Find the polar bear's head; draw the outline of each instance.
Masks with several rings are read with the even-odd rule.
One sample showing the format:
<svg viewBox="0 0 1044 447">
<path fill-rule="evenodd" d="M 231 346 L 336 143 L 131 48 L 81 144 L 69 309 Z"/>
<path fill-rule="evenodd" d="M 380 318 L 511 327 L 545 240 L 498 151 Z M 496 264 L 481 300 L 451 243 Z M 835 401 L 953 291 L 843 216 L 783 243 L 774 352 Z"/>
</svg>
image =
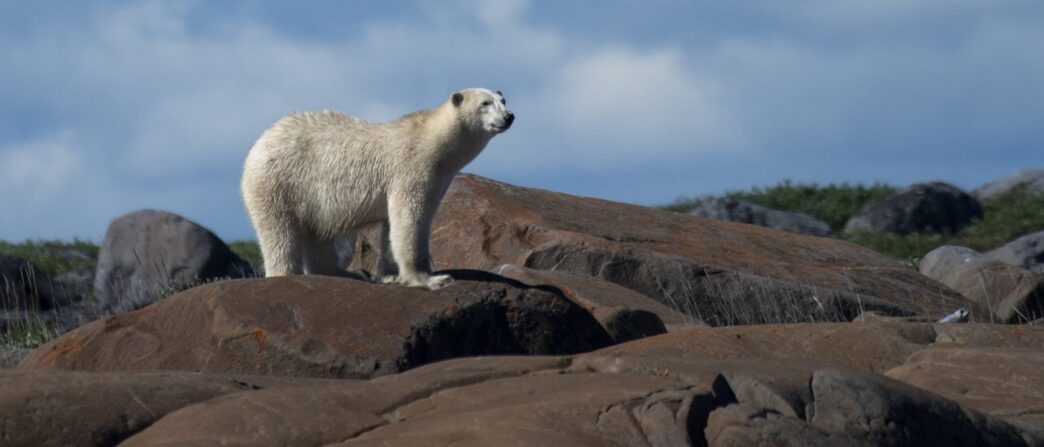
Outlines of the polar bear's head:
<svg viewBox="0 0 1044 447">
<path fill-rule="evenodd" d="M 452 104 L 458 111 L 460 118 L 467 128 L 491 134 L 498 134 L 507 130 L 513 122 L 514 114 L 507 108 L 505 100 L 501 92 L 480 88 L 469 88 L 452 94 L 450 100 Z"/>
</svg>

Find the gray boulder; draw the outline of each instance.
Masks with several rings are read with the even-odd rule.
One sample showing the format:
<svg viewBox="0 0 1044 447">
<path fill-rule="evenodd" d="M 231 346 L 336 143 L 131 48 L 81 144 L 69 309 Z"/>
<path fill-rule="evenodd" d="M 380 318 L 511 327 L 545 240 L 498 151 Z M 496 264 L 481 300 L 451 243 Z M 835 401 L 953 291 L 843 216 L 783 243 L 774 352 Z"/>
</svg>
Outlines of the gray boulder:
<svg viewBox="0 0 1044 447">
<path fill-rule="evenodd" d="M 946 285 L 972 300 L 990 309 L 999 322 L 1026 322 L 1044 316 L 1044 274 L 1034 273 L 1019 267 L 1001 262 L 966 247 L 954 246 L 942 246 L 926 254 L 919 262 L 919 269 L 921 273 Z"/>
<path fill-rule="evenodd" d="M 710 198 L 701 200 L 693 211 L 689 211 L 690 215 L 720 220 L 758 225 L 790 232 L 823 237 L 834 236 L 827 223 L 803 213 L 773 209 L 745 201 L 727 197 L 725 198 Z"/>
<path fill-rule="evenodd" d="M 1014 189 L 1023 187 L 1030 191 L 1038 193 L 1044 193 L 1044 169 L 1031 169 L 1021 171 L 1012 175 L 989 183 L 975 190 L 972 194 L 980 200 L 987 200 Z"/>
<path fill-rule="evenodd" d="M 172 290 L 184 287 L 196 281 L 204 281 L 226 277 L 235 278 L 252 276 L 253 272 L 249 264 L 234 254 L 225 243 L 210 231 L 196 223 L 172 213 L 154 210 L 141 210 L 118 218 L 110 224 L 100 251 L 94 286 L 95 294 L 99 304 L 120 311 L 126 311 L 159 299 Z"/>
<path fill-rule="evenodd" d="M 989 256 L 999 261 L 1024 268 L 1044 274 L 1044 231 L 1038 232 L 1020 237 L 994 250 L 987 252 Z"/>
<path fill-rule="evenodd" d="M 0 255 L 0 310 L 44 310 L 53 308 L 55 303 L 52 291 L 52 282 L 49 276 L 35 267 L 26 259 L 18 256 Z"/>
<path fill-rule="evenodd" d="M 983 208 L 976 199 L 954 186 L 940 182 L 932 182 L 913 185 L 883 200 L 869 204 L 847 222 L 844 232 L 871 231 L 879 233 L 894 233 L 902 235 L 918 232 L 941 233 L 955 233 L 983 215 Z"/>
</svg>

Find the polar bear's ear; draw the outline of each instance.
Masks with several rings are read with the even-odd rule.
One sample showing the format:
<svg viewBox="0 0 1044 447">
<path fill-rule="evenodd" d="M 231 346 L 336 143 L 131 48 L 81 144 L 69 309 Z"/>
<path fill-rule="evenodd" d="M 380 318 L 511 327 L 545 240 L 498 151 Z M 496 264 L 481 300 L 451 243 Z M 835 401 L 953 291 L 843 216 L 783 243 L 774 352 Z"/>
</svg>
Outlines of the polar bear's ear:
<svg viewBox="0 0 1044 447">
<path fill-rule="evenodd" d="M 459 107 L 463 101 L 464 97 L 462 93 L 458 92 L 454 92 L 451 98 L 452 102 L 455 107 Z"/>
</svg>

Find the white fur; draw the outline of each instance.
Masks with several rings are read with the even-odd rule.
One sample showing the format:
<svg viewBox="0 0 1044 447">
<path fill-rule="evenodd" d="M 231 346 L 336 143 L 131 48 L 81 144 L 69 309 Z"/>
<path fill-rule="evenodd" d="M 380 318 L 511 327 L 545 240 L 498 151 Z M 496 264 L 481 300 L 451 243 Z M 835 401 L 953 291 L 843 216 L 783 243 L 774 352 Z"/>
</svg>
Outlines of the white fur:
<svg viewBox="0 0 1044 447">
<path fill-rule="evenodd" d="M 280 120 L 262 134 L 247 155 L 241 187 L 246 208 L 256 230 L 264 259 L 266 277 L 305 274 L 344 275 L 337 262 L 333 238 L 352 237 L 361 227 L 382 223 L 381 261 L 377 272 L 382 281 L 435 289 L 453 282 L 449 275 L 431 275 L 429 240 L 432 221 L 438 206 L 454 175 L 481 152 L 491 138 L 509 128 L 513 117 L 500 94 L 484 89 L 467 89 L 455 93 L 440 106 L 412 113 L 389 123 L 375 123 L 332 111 L 295 113 Z M 388 275 L 397 267 L 398 276 Z"/>
</svg>

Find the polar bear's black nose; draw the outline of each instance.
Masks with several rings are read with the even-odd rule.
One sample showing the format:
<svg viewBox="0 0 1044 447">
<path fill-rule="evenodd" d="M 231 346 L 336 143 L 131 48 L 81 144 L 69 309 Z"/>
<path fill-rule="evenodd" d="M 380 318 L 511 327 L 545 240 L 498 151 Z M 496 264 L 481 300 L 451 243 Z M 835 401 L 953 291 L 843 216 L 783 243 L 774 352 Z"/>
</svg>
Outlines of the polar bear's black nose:
<svg viewBox="0 0 1044 447">
<path fill-rule="evenodd" d="M 510 126 L 513 122 L 515 117 L 513 113 L 508 113 L 505 119 L 506 126 Z"/>
</svg>

